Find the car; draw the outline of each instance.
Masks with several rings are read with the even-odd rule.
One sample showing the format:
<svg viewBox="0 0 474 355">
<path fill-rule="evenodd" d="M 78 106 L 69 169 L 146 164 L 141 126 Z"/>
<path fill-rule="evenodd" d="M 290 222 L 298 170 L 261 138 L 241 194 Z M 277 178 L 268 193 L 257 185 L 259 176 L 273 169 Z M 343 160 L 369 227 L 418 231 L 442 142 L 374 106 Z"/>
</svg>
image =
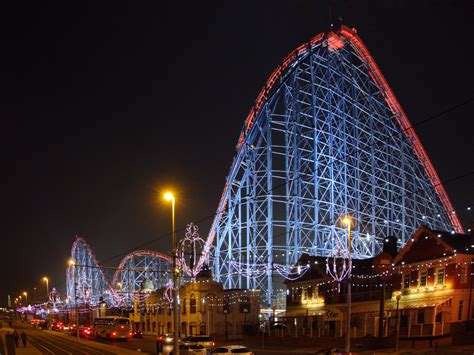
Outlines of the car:
<svg viewBox="0 0 474 355">
<path fill-rule="evenodd" d="M 54 331 L 59 331 L 63 329 L 64 325 L 62 322 L 57 322 L 53 323 L 51 330 L 52 329 Z"/>
<path fill-rule="evenodd" d="M 345 354 L 347 353 L 336 348 L 326 348 L 324 349 L 318 350 L 316 353 L 316 355 L 321 355 L 338 354 Z"/>
<path fill-rule="evenodd" d="M 251 350 L 246 347 L 241 345 L 225 345 L 227 346 L 222 346 L 215 348 L 211 351 L 211 354 L 236 354 L 253 355 L 253 352 L 249 351 Z"/>
<path fill-rule="evenodd" d="M 280 322 L 276 321 L 278 322 L 273 322 L 270 326 L 271 329 L 286 329 L 287 327 L 285 323 L 284 322 Z"/>
<path fill-rule="evenodd" d="M 136 338 L 143 338 L 143 332 L 139 330 L 134 330 L 132 331 L 131 332 L 131 337 Z"/>
<path fill-rule="evenodd" d="M 212 349 L 215 345 L 215 343 L 211 337 L 206 335 L 193 335 L 185 337 L 180 341 L 184 345 L 200 345 L 207 349 Z"/>
<path fill-rule="evenodd" d="M 82 337 L 92 336 L 94 333 L 92 327 L 88 326 L 80 326 L 79 329 L 79 336 Z"/>
<path fill-rule="evenodd" d="M 180 350 L 180 354 L 187 355 L 205 355 L 207 354 L 207 350 L 201 345 L 187 345 L 181 344 L 179 347 Z M 170 355 L 174 354 L 171 350 Z"/>
<path fill-rule="evenodd" d="M 158 337 L 157 340 L 159 342 L 165 344 L 172 344 L 173 342 L 173 334 L 171 333 L 165 333 L 167 334 Z"/>
</svg>

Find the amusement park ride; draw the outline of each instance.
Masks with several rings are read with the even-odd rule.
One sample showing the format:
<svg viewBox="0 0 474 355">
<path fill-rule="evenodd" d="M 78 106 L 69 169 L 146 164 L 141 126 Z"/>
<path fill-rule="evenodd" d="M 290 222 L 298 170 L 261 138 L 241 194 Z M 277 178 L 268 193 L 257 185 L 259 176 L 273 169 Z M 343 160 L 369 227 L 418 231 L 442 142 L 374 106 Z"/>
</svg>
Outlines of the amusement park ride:
<svg viewBox="0 0 474 355">
<path fill-rule="evenodd" d="M 350 216 L 352 225 L 350 245 L 339 256 L 346 257 L 351 253 L 352 258 L 369 258 L 380 252 L 384 239 L 388 236 L 396 236 L 401 247 L 420 224 L 434 229 L 463 233 L 463 229 L 435 170 L 410 122 L 374 60 L 354 29 L 343 26 L 338 31 L 319 34 L 290 53 L 271 75 L 259 95 L 245 122 L 211 229 L 200 253 L 195 254 L 192 262 L 181 255 L 179 266 L 190 279 L 207 263 L 211 263 L 215 278 L 227 288 L 261 289 L 262 302 L 266 307 L 276 305 L 285 278 L 296 278 L 305 271 L 304 266 L 295 267 L 302 253 L 330 257 L 337 246 L 346 246 L 349 238 L 340 217 Z M 145 279 L 151 279 L 155 288 L 165 287 L 171 275 L 171 259 L 168 255 L 146 250 L 135 251 L 124 258 L 110 280 L 83 238 L 77 238 L 73 244 L 71 257 L 77 261 L 77 286 L 73 281 L 73 268 L 69 267 L 67 273 L 67 293 L 71 298 L 76 287 L 78 302 L 96 304 L 102 301 L 112 306 L 129 306 Z M 183 243 L 190 243 L 189 235 Z"/>
</svg>

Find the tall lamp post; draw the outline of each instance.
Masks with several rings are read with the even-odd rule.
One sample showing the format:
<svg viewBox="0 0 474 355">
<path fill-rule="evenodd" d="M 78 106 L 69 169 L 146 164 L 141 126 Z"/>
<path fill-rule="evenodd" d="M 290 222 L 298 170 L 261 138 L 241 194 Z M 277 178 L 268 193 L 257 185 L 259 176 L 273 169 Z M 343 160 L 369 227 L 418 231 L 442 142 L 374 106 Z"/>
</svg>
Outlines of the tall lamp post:
<svg viewBox="0 0 474 355">
<path fill-rule="evenodd" d="M 25 291 L 24 290 L 23 294 L 25 297 L 25 305 L 28 306 L 28 293 Z"/>
<path fill-rule="evenodd" d="M 73 276 L 74 296 L 74 301 L 75 317 L 76 333 L 76 337 L 79 341 L 79 320 L 78 316 L 77 297 L 76 293 L 77 295 L 76 286 L 77 288 L 76 281 L 76 264 L 74 259 L 69 259 L 68 263 L 71 268 L 72 266 L 73 270 Z"/>
<path fill-rule="evenodd" d="M 179 288 L 178 281 L 177 259 L 176 250 L 175 220 L 175 197 L 171 192 L 167 192 L 164 196 L 165 200 L 171 201 L 172 211 L 172 247 L 173 269 L 173 316 L 174 320 L 173 343 L 173 354 L 178 355 L 180 354 L 179 347 L 178 336 L 179 320 L 178 297 Z"/>
<path fill-rule="evenodd" d="M 46 294 L 47 300 L 48 302 L 49 294 L 49 279 L 47 277 L 43 277 L 42 282 L 43 280 L 46 284 L 46 292 L 47 290 Z"/>
<path fill-rule="evenodd" d="M 346 323 L 346 331 L 345 346 L 345 350 L 347 353 L 350 352 L 351 319 L 351 271 L 350 269 L 347 278 L 347 308 L 346 312 L 347 316 Z M 341 222 L 347 227 L 347 231 L 348 235 L 347 240 L 348 258 L 349 268 L 353 267 L 352 266 L 351 261 L 351 219 L 348 217 L 344 217 Z"/>
<path fill-rule="evenodd" d="M 399 349 L 399 340 L 400 322 L 399 308 L 399 304 L 401 297 L 401 292 L 398 292 L 396 296 L 397 303 L 396 312 L 396 339 L 395 352 L 398 353 Z"/>
</svg>

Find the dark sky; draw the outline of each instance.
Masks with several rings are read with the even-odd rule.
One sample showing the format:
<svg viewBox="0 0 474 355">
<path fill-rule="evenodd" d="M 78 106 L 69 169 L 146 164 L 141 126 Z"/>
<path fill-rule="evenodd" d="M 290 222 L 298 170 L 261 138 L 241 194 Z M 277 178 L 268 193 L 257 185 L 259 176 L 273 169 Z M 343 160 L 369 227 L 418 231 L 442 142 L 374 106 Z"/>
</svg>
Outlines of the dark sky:
<svg viewBox="0 0 474 355">
<path fill-rule="evenodd" d="M 319 33 L 329 29 L 328 1 L 273 1 L 195 1 L 191 2 L 131 1 L 127 4 L 115 1 L 73 2 L 16 2 L 1 10 L 0 101 L 2 159 L 1 202 L 0 304 L 6 303 L 6 294 L 18 295 L 20 291 L 41 287 L 40 278 L 45 275 L 51 277 L 51 286 L 64 287 L 65 265 L 75 234 L 84 235 L 101 261 L 160 236 L 169 232 L 169 207 L 156 196 L 169 186 L 178 190 L 177 226 L 211 215 L 215 211 L 244 119 L 268 76 L 292 49 Z M 413 124 L 473 97 L 473 7 L 471 1 L 337 1 L 335 13 L 343 18 L 345 24 L 356 27 Z M 474 170 L 474 107 L 472 103 L 417 128 L 420 137 L 442 181 Z M 474 216 L 465 211 L 467 206 L 474 203 L 474 179 L 472 175 L 445 185 L 466 229 Z M 169 249 L 169 241 L 163 239 L 149 247 L 163 251 Z M 201 224 L 202 235 L 207 235 L 209 222 Z M 104 263 L 117 266 L 120 257 Z"/>
</svg>

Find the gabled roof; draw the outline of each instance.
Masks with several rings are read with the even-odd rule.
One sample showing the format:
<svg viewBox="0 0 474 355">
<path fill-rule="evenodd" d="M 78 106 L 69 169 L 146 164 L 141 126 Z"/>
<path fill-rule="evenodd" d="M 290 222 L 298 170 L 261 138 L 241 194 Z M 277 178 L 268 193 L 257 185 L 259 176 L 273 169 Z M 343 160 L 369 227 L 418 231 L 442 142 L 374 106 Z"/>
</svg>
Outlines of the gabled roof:
<svg viewBox="0 0 474 355">
<path fill-rule="evenodd" d="M 404 260 L 415 247 L 422 241 L 426 244 L 419 250 L 423 250 L 426 253 L 435 253 L 440 251 L 434 249 L 435 246 L 439 246 L 444 249 L 444 253 L 449 254 L 461 253 L 468 254 L 472 254 L 473 252 L 471 245 L 471 236 L 462 234 L 454 234 L 442 231 L 433 231 L 426 226 L 422 226 L 417 229 L 415 233 L 407 242 L 394 259 L 392 263 L 397 264 Z M 427 256 L 419 255 L 419 261 L 426 260 L 443 256 L 441 255 L 433 255 Z M 431 240 L 431 242 L 425 242 L 425 240 Z M 432 243 L 435 240 L 435 244 Z"/>
</svg>

